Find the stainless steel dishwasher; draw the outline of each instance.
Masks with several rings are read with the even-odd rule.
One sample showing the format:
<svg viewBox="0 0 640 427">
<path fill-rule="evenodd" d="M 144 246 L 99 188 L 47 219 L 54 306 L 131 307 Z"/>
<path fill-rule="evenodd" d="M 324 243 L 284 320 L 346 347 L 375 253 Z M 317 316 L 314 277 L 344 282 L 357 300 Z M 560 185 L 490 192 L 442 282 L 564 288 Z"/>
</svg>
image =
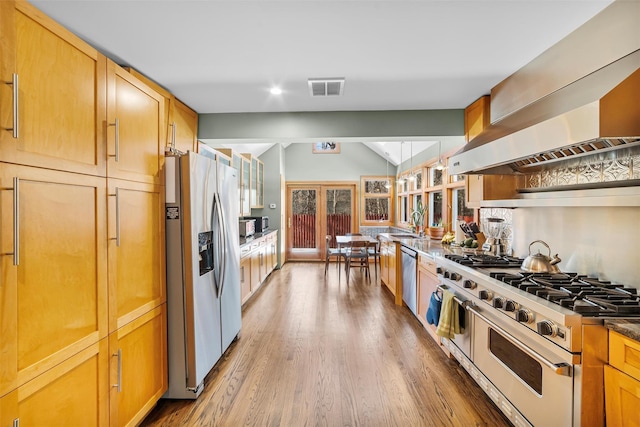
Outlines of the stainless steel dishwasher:
<svg viewBox="0 0 640 427">
<path fill-rule="evenodd" d="M 416 284 L 417 272 L 417 252 L 405 246 L 401 246 L 402 258 L 401 260 L 402 264 L 402 290 L 403 300 L 416 317 L 417 315 L 417 288 Z"/>
</svg>

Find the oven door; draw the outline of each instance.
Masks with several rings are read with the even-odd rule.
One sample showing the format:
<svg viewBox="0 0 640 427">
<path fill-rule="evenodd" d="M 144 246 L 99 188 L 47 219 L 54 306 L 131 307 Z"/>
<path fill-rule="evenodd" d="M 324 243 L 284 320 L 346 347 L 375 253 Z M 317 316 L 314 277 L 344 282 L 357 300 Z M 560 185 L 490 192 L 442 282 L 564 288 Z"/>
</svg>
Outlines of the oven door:
<svg viewBox="0 0 640 427">
<path fill-rule="evenodd" d="M 443 337 L 443 341 L 448 341 L 461 351 L 468 360 L 473 361 L 473 356 L 471 352 L 472 344 L 473 317 L 461 304 L 458 311 L 462 317 L 461 320 L 464 329 L 462 334 L 456 334 L 453 339 L 449 340 Z M 457 300 L 462 302 L 466 302 L 467 298 L 462 296 L 455 283 L 445 278 L 441 278 L 441 284 L 439 288 L 446 287 L 449 291 L 453 292 Z M 455 350 L 450 348 L 454 353 L 455 357 L 462 362 L 455 352 Z"/>
<path fill-rule="evenodd" d="M 483 374 L 487 377 L 530 423 L 536 426 L 571 426 L 573 422 L 573 368 L 572 363 L 573 355 L 552 343 L 544 344 L 544 339 L 533 332 L 527 335 L 498 322 L 486 313 L 478 311 L 478 307 L 470 307 L 474 320 L 473 346 L 474 352 L 474 363 Z"/>
</svg>

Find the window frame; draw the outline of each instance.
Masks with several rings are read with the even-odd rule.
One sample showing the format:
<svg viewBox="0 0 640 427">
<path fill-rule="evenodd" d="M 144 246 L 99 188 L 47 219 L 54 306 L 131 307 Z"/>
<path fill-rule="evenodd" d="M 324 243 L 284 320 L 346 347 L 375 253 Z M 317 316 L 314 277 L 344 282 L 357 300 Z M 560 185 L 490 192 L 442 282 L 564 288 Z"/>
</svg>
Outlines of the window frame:
<svg viewBox="0 0 640 427">
<path fill-rule="evenodd" d="M 395 177 L 391 176 L 361 176 L 360 185 L 360 224 L 364 226 L 393 226 L 395 222 L 394 202 L 395 198 Z M 366 199 L 387 199 L 388 201 L 389 217 L 387 221 L 373 220 L 366 220 Z M 366 181 L 386 181 L 388 180 L 390 184 L 389 193 L 366 193 Z"/>
</svg>

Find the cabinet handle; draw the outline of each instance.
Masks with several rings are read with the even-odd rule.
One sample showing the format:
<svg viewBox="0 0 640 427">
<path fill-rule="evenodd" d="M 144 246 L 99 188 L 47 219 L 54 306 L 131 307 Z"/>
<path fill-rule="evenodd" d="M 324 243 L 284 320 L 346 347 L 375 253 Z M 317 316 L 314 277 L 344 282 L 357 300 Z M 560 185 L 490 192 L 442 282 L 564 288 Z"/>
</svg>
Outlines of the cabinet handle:
<svg viewBox="0 0 640 427">
<path fill-rule="evenodd" d="M 175 122 L 174 122 L 170 125 L 172 126 L 172 130 L 171 147 L 172 151 L 176 150 L 175 149 L 176 139 L 176 130 L 177 126 Z"/>
<path fill-rule="evenodd" d="M 13 266 L 19 266 L 20 236 L 19 232 L 20 226 L 20 190 L 19 192 L 20 178 L 15 176 L 13 179 L 13 247 L 13 253 L 6 253 L 3 255 L 13 255 Z"/>
<path fill-rule="evenodd" d="M 114 353 L 113 356 L 118 358 L 117 359 L 117 364 L 118 362 L 117 369 L 118 369 L 117 376 L 117 384 L 114 384 L 113 387 L 117 388 L 117 391 L 120 392 L 122 391 L 122 350 L 118 349 L 117 353 Z"/>
<path fill-rule="evenodd" d="M 120 119 L 116 118 L 114 123 L 110 123 L 109 126 L 114 126 L 115 128 L 115 154 L 113 155 L 109 155 L 109 157 L 115 157 L 115 161 L 119 163 L 119 120 Z"/>
<path fill-rule="evenodd" d="M 245 268 L 243 265 L 241 268 L 241 278 L 240 280 L 243 284 L 245 280 Z"/>
<path fill-rule="evenodd" d="M 12 427 L 19 427 L 20 423 L 20 422 L 19 418 L 17 418 L 13 420 Z"/>
<path fill-rule="evenodd" d="M 110 197 L 115 197 L 116 208 L 116 237 L 114 238 L 110 238 L 110 240 L 116 240 L 116 246 L 119 247 L 120 245 L 121 226 L 120 215 L 120 204 L 119 189 L 120 188 L 116 187 L 115 192 L 115 194 L 109 194 Z"/>
<path fill-rule="evenodd" d="M 13 91 L 12 90 L 13 106 L 13 127 L 5 129 L 13 132 L 13 138 L 18 140 L 19 136 L 19 87 L 18 74 L 13 72 L 12 76 L 12 80 L 5 82 L 8 85 L 12 85 Z"/>
</svg>

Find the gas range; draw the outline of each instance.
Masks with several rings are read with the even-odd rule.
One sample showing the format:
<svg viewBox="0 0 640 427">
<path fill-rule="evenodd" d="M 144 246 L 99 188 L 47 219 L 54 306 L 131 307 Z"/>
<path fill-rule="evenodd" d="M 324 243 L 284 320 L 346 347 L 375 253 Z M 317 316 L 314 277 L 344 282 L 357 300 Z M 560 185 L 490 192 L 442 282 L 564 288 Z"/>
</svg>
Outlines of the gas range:
<svg viewBox="0 0 640 427">
<path fill-rule="evenodd" d="M 640 300 L 637 289 L 572 273 L 527 273 L 520 269 L 523 260 L 517 257 L 497 256 L 482 254 L 446 254 L 439 262 L 438 267 L 444 284 L 454 286 L 465 297 L 471 297 L 472 302 L 480 309 L 491 312 L 508 323 L 524 326 L 538 335 L 574 353 L 580 353 L 582 346 L 581 335 L 578 328 L 584 324 L 601 324 L 604 318 L 627 318 L 640 317 Z"/>
<path fill-rule="evenodd" d="M 605 318 L 640 318 L 640 301 L 636 289 L 572 273 L 544 274 L 524 272 L 521 267 L 523 260 L 515 257 L 498 257 L 482 254 L 446 255 L 435 258 L 441 287 L 454 293 L 454 300 L 463 308 L 465 329 L 462 333 L 444 341 L 445 346 L 516 426 L 559 425 L 604 425 L 604 406 L 602 370 L 607 360 L 607 346 L 608 332 L 603 324 Z"/>
</svg>

